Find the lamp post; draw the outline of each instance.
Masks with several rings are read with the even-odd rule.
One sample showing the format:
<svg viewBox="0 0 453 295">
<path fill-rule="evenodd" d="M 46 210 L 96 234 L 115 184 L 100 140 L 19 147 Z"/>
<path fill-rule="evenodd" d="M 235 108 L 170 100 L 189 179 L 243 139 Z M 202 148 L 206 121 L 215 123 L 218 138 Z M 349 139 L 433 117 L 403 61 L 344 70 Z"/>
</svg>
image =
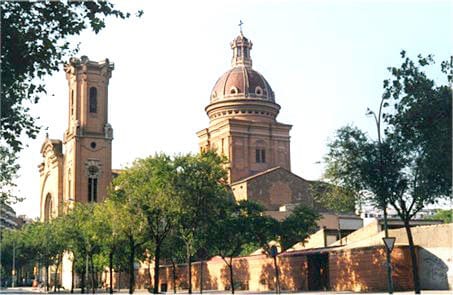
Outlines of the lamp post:
<svg viewBox="0 0 453 295">
<path fill-rule="evenodd" d="M 383 186 L 383 173 L 382 169 L 383 169 L 382 147 L 381 132 L 380 128 L 382 108 L 384 101 L 384 97 L 380 103 L 378 115 L 374 114 L 376 113 L 368 108 L 366 115 L 373 115 L 376 124 L 378 136 L 379 152 L 379 172 L 381 180 L 381 186 Z M 387 277 L 387 281 L 388 293 L 391 294 L 393 293 L 393 286 L 391 270 L 391 262 L 390 249 L 385 244 L 386 254 L 386 261 Z M 385 239 L 389 238 L 388 234 L 387 213 L 387 197 L 384 195 L 383 205 L 384 225 Z"/>
<path fill-rule="evenodd" d="M 278 252 L 278 248 L 274 245 L 270 248 L 270 253 L 273 258 L 274 263 L 276 287 L 276 294 L 280 294 L 280 285 L 278 268 L 277 259 Z"/>
<path fill-rule="evenodd" d="M 15 255 L 16 248 L 15 241 L 13 241 L 13 249 L 12 266 L 12 286 L 14 289 L 16 282 L 16 272 L 15 261 L 15 257 L 16 253 Z"/>
</svg>

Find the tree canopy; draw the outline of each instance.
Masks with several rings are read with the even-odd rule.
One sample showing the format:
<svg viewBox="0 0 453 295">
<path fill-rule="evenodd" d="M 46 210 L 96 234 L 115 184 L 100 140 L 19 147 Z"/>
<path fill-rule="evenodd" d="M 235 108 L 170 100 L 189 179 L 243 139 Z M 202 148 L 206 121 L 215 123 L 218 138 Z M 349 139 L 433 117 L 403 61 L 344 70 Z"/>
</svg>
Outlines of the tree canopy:
<svg viewBox="0 0 453 295">
<path fill-rule="evenodd" d="M 334 139 L 328 146 L 328 153 L 325 158 L 326 168 L 325 176 L 333 184 L 349 191 L 357 192 L 358 196 L 366 197 L 381 209 L 391 205 L 404 223 L 408 237 L 413 265 L 416 292 L 419 292 L 418 274 L 416 268 L 416 261 L 409 221 L 428 204 L 436 203 L 440 198 L 451 197 L 451 148 L 452 91 L 449 85 L 436 85 L 435 81 L 427 77 L 423 68 L 434 63 L 431 56 L 424 57 L 419 55 L 416 63 L 409 59 L 403 50 L 401 56 L 403 60 L 401 66 L 388 68 L 391 77 L 383 81 L 384 90 L 378 113 L 368 110 L 368 114 L 374 116 L 378 132 L 377 141 L 356 127 L 350 126 L 343 127 L 338 130 Z M 444 62 L 441 67 L 443 72 L 451 83 L 448 63 Z"/>
</svg>

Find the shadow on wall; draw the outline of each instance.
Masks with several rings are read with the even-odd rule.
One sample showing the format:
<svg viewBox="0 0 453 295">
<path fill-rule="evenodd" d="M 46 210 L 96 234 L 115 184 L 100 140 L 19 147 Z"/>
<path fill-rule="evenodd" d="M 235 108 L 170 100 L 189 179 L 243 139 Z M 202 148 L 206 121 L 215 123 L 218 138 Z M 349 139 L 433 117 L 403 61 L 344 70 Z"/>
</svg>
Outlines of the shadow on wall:
<svg viewBox="0 0 453 295">
<path fill-rule="evenodd" d="M 448 277 L 448 272 L 449 268 L 444 262 L 444 261 L 426 249 L 420 248 L 418 252 L 419 274 L 420 272 L 421 287 L 422 289 L 431 290 L 449 290 Z M 451 251 L 451 249 L 448 250 Z"/>
<path fill-rule="evenodd" d="M 280 276 L 280 284 L 281 290 L 293 291 L 298 290 L 303 290 L 304 284 L 306 280 L 306 274 L 305 265 L 306 257 L 304 256 L 289 257 L 279 256 L 279 262 L 278 264 Z"/>
<path fill-rule="evenodd" d="M 262 286 L 264 290 L 274 290 L 276 289 L 275 276 L 275 271 L 273 263 L 268 262 L 262 265 L 259 282 L 261 286 Z"/>
<path fill-rule="evenodd" d="M 216 282 L 212 282 L 212 279 L 209 270 L 205 261 L 201 262 L 197 262 L 193 263 L 192 268 L 192 275 L 193 283 L 193 289 L 196 290 L 200 290 L 201 282 L 203 283 L 203 290 L 212 290 L 217 289 L 217 285 Z"/>
<path fill-rule="evenodd" d="M 333 263 L 330 263 L 331 271 L 335 273 L 335 285 L 331 287 L 334 290 L 344 290 L 361 291 L 365 291 L 368 289 L 366 287 L 359 283 L 361 280 L 361 272 L 359 271 L 360 265 L 359 260 L 353 259 L 352 254 L 349 250 L 344 252 L 339 252 L 332 256 L 336 258 Z"/>
<path fill-rule="evenodd" d="M 249 290 L 249 282 L 250 278 L 249 265 L 248 261 L 245 259 L 234 259 L 233 262 L 233 272 L 234 284 L 235 290 Z M 231 290 L 230 281 L 230 273 L 229 268 L 224 262 L 224 266 L 221 270 L 221 280 L 223 285 L 225 286 L 225 290 Z"/>
</svg>

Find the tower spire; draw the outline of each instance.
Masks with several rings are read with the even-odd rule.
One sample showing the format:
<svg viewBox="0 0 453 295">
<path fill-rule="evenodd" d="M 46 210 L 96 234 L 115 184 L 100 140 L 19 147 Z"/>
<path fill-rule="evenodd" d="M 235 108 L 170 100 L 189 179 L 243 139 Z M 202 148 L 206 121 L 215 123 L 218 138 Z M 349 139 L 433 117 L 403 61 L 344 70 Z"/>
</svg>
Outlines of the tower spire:
<svg viewBox="0 0 453 295">
<path fill-rule="evenodd" d="M 253 45 L 252 42 L 247 39 L 243 34 L 242 27 L 243 23 L 241 19 L 238 25 L 240 29 L 240 33 L 231 43 L 231 47 L 233 50 L 232 67 L 243 66 L 251 68 L 252 66 L 252 60 L 250 56 L 250 51 Z"/>
</svg>

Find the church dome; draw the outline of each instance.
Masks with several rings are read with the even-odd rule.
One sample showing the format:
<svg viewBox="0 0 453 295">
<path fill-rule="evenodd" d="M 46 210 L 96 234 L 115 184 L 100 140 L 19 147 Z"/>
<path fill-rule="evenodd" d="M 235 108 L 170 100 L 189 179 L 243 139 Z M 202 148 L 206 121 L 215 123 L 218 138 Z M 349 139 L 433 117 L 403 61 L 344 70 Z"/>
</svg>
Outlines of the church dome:
<svg viewBox="0 0 453 295">
<path fill-rule="evenodd" d="M 264 100 L 272 102 L 275 102 L 274 94 L 270 85 L 262 75 L 250 67 L 240 66 L 236 66 L 225 73 L 218 79 L 211 93 L 211 102 L 215 102 L 219 100 L 230 99 L 243 99 L 243 98 Z"/>
<path fill-rule="evenodd" d="M 232 64 L 232 68 L 221 76 L 215 84 L 211 92 L 210 99 L 210 103 L 206 108 L 207 113 L 212 123 L 228 118 L 242 119 L 255 121 L 274 122 L 281 107 L 275 101 L 275 95 L 270 85 L 264 77 L 258 72 L 252 69 L 252 60 L 250 54 L 253 45 L 251 41 L 242 35 L 242 31 L 231 43 L 231 47 L 233 51 Z"/>
</svg>

